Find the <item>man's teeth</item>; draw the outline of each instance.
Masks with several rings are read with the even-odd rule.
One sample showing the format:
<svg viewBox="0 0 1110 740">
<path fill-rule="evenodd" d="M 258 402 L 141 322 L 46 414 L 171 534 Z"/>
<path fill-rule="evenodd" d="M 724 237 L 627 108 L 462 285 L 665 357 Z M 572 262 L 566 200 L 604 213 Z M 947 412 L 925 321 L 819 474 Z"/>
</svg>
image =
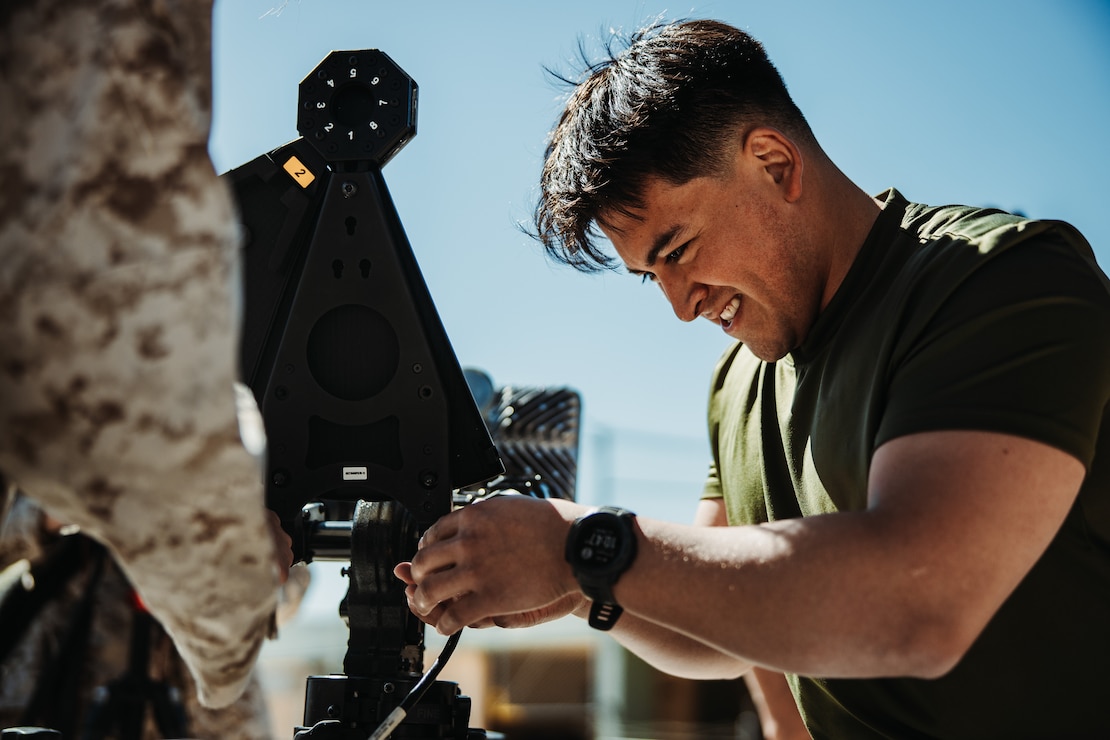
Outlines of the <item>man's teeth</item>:
<svg viewBox="0 0 1110 740">
<path fill-rule="evenodd" d="M 732 299 L 722 310 L 719 317 L 722 322 L 731 322 L 735 316 L 740 304 L 740 298 L 737 296 Z"/>
</svg>

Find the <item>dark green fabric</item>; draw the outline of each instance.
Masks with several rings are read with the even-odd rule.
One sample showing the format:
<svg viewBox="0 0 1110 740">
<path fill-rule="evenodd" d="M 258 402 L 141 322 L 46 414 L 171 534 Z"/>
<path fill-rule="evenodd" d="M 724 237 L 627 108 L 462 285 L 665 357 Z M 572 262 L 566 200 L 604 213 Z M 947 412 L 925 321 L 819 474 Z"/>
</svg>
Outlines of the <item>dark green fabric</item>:
<svg viewBox="0 0 1110 740">
<path fill-rule="evenodd" d="M 1106 424 L 1110 387 L 1110 284 L 1081 235 L 1064 223 L 1031 221 L 991 210 L 909 204 L 894 190 L 846 279 L 800 348 L 779 363 L 761 363 L 737 343 L 720 360 L 711 391 L 709 421 L 714 460 L 704 497 L 724 497 L 730 525 L 866 508 L 868 470 L 873 451 L 887 440 L 917 432 L 946 429 L 992 430 L 1035 439 L 1073 454 L 1089 469 L 1076 504 L 1050 547 L 953 671 L 939 679 L 824 680 L 790 677 L 805 718 L 815 738 L 1110 738 L 1110 425 Z"/>
</svg>

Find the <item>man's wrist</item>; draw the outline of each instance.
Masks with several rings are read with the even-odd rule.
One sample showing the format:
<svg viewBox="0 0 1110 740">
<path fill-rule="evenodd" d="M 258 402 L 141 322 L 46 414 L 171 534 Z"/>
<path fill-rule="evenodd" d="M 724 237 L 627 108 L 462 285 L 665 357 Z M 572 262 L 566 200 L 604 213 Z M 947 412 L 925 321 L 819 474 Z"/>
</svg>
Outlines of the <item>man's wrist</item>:
<svg viewBox="0 0 1110 740">
<path fill-rule="evenodd" d="M 619 507 L 599 507 L 576 519 L 568 532 L 565 547 L 565 559 L 569 564 L 581 590 L 591 601 L 588 617 L 589 624 L 596 629 L 607 630 L 613 626 L 623 611 L 613 595 L 612 588 L 624 572 L 631 566 L 636 554 L 636 538 L 633 524 L 635 514 Z"/>
<path fill-rule="evenodd" d="M 572 615 L 587 621 L 592 602 L 585 595 L 581 593 L 576 583 L 575 588 L 576 590 L 575 595 L 579 601 L 578 605 L 572 610 Z"/>
</svg>

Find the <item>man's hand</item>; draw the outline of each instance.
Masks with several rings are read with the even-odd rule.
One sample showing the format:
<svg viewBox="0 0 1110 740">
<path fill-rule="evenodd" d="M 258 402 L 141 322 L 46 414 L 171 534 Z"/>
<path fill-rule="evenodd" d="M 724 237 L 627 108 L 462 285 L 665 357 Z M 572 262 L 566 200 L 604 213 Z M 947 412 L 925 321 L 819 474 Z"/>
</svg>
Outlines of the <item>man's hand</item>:
<svg viewBox="0 0 1110 740">
<path fill-rule="evenodd" d="M 534 626 L 561 618 L 582 608 L 589 601 L 581 593 L 569 594 L 552 604 L 533 610 L 512 614 L 501 615 L 484 619 L 466 626 L 473 628 L 499 627 L 504 628 L 521 628 Z M 417 586 L 411 575 L 411 563 L 406 562 L 395 566 L 394 573 L 398 578 L 406 583 L 406 595 L 412 609 L 412 599 Z M 422 620 L 433 627 L 437 626 L 442 609 L 439 605 L 426 615 L 417 614 Z"/>
<path fill-rule="evenodd" d="M 521 496 L 501 496 L 460 509 L 440 519 L 424 533 L 412 562 L 399 564 L 394 573 L 407 584 L 406 592 L 410 608 L 417 616 L 446 636 L 465 626 L 524 627 L 567 615 L 585 603 L 564 555 L 565 540 L 571 522 L 587 508 L 563 500 L 544 500 Z"/>
</svg>

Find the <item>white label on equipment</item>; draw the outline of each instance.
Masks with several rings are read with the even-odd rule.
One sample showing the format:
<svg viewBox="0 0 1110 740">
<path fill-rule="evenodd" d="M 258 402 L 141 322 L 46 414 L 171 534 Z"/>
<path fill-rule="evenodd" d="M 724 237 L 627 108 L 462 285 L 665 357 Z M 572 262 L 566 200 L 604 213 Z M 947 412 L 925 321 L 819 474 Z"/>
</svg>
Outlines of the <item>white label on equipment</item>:
<svg viewBox="0 0 1110 740">
<path fill-rule="evenodd" d="M 343 467 L 342 472 L 343 480 L 347 481 L 356 480 L 367 480 L 368 476 L 367 468 L 364 466 L 353 466 L 349 467 Z"/>
</svg>

